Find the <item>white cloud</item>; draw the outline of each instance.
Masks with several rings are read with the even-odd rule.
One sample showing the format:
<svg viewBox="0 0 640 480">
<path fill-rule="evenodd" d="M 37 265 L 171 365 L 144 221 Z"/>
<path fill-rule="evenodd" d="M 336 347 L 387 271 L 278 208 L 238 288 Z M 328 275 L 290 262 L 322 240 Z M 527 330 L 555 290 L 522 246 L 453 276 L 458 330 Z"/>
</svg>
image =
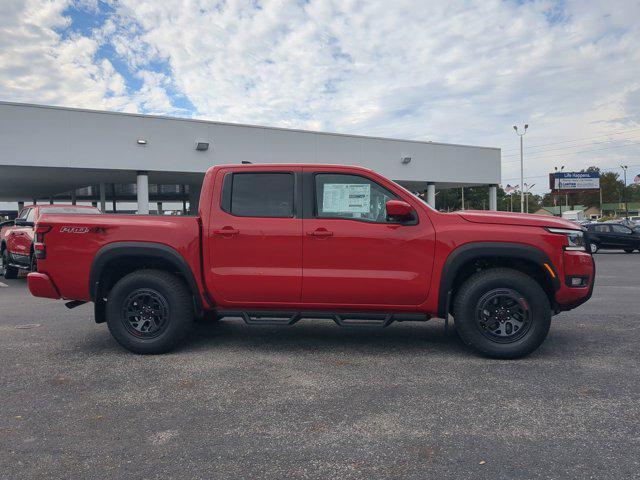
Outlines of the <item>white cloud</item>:
<svg viewBox="0 0 640 480">
<path fill-rule="evenodd" d="M 179 113 L 173 93 L 183 94 L 195 108 L 194 116 L 220 120 L 505 147 L 503 178 L 512 183 L 518 172 L 516 140 L 510 125 L 529 121 L 528 145 L 539 145 L 579 138 L 585 141 L 528 149 L 527 176 L 544 175 L 555 163 L 578 169 L 593 163 L 611 167 L 623 161 L 632 165 L 640 152 L 639 74 L 640 70 L 640 5 L 636 2 L 535 1 L 522 4 L 492 0 L 456 2 L 325 0 L 205 1 L 151 0 L 121 0 L 112 4 L 114 13 L 89 36 L 61 39 L 54 29 L 62 29 L 71 21 L 62 15 L 66 2 L 9 3 L 9 13 L 0 24 L 0 99 L 162 113 Z M 110 45 L 141 86 L 132 91 L 110 61 L 95 55 L 100 45 Z M 544 183 L 543 177 L 528 182 Z"/>
<path fill-rule="evenodd" d="M 11 0 L 3 3 L 5 14 L 0 25 L 0 99 L 15 101 L 110 109 L 125 109 L 130 101 L 125 94 L 123 79 L 108 60 L 97 60 L 95 56 L 99 45 L 95 39 L 73 34 L 63 39 L 57 32 L 69 26 L 70 21 L 63 13 L 70 3 L 64 0 L 45 2 L 32 1 L 24 2 Z"/>
</svg>

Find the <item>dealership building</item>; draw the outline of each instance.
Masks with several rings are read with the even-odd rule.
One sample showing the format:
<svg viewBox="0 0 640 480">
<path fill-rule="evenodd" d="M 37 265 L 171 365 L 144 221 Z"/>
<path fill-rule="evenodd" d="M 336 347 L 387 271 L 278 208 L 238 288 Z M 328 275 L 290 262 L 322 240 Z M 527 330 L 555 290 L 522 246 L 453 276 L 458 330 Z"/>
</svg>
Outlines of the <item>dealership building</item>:
<svg viewBox="0 0 640 480">
<path fill-rule="evenodd" d="M 0 102 L 0 213 L 15 212 L 22 203 L 94 203 L 105 212 L 136 211 L 141 214 L 171 211 L 196 211 L 200 187 L 205 171 L 213 165 L 243 163 L 320 163 L 358 165 L 372 169 L 414 191 L 425 192 L 429 203 L 437 207 L 436 189 L 490 185 L 487 205 L 496 210 L 496 189 L 500 179 L 500 150 L 495 148 L 328 133 L 188 119 Z"/>
</svg>

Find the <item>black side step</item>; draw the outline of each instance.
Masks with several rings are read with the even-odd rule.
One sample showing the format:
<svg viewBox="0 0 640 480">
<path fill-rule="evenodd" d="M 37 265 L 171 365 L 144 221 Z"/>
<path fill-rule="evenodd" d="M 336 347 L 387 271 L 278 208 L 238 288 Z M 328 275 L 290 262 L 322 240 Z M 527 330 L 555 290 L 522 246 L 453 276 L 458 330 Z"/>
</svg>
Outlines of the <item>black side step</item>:
<svg viewBox="0 0 640 480">
<path fill-rule="evenodd" d="M 301 317 L 299 313 L 295 312 L 265 311 L 254 311 L 250 312 L 246 311 L 218 311 L 218 318 L 227 317 L 241 317 L 247 325 L 294 325 Z"/>
<path fill-rule="evenodd" d="M 312 319 L 329 319 L 334 321 L 337 325 L 353 327 L 362 326 L 378 326 L 384 328 L 388 326 L 395 321 L 424 321 L 429 320 L 430 316 L 422 313 L 387 313 L 383 314 L 366 312 L 360 313 L 299 312 L 287 311 L 225 311 L 217 311 L 217 318 L 232 317 L 241 317 L 247 325 L 293 325 L 303 318 Z"/>
</svg>

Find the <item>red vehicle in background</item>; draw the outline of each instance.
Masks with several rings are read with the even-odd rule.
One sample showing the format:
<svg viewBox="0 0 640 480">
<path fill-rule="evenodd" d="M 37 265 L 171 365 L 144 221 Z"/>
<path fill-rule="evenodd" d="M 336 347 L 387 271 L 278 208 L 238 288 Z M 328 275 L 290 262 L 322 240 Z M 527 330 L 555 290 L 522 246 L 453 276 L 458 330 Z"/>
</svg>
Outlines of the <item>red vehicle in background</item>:
<svg viewBox="0 0 640 480">
<path fill-rule="evenodd" d="M 100 214 L 98 207 L 73 205 L 33 205 L 24 207 L 14 221 L 3 223 L 0 232 L 0 252 L 4 269 L 4 279 L 16 279 L 20 270 L 37 271 L 37 259 L 34 254 L 35 232 L 35 226 L 41 215 L 45 213 L 54 214 Z"/>
<path fill-rule="evenodd" d="M 14 224 L 14 220 L 10 220 L 10 221 L 1 222 L 0 225 L 0 242 L 1 242 L 5 239 L 6 235 L 9 230 Z"/>
</svg>

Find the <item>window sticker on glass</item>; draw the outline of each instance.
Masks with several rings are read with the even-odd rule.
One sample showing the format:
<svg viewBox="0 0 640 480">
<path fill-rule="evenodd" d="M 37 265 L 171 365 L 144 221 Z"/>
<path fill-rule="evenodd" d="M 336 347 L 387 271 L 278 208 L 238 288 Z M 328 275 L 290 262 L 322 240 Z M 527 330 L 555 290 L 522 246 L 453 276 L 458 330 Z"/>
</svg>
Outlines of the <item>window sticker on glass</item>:
<svg viewBox="0 0 640 480">
<path fill-rule="evenodd" d="M 330 212 L 351 213 L 370 213 L 371 184 L 324 184 L 322 211 L 324 213 Z"/>
</svg>

